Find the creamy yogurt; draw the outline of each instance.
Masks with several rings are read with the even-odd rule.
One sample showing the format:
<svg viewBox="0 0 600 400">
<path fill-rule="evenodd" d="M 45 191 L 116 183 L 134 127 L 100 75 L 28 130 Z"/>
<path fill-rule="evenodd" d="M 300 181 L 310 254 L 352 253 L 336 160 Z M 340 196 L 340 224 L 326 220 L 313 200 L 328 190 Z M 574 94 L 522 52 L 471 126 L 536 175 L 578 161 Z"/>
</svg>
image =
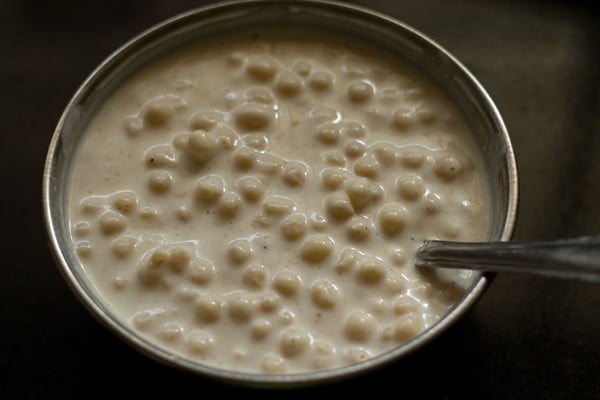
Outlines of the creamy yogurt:
<svg viewBox="0 0 600 400">
<path fill-rule="evenodd" d="M 413 253 L 423 239 L 486 240 L 490 209 L 484 165 L 463 118 L 438 88 L 407 66 L 368 50 L 332 39 L 311 40 L 265 32 L 181 49 L 156 60 L 130 78 L 112 94 L 91 121 L 72 162 L 69 186 L 70 233 L 82 266 L 110 309 L 147 339 L 183 357 L 220 368 L 259 373 L 295 373 L 333 368 L 363 361 L 405 343 L 439 320 L 461 297 L 473 278 L 468 270 L 444 273 L 415 270 Z"/>
</svg>

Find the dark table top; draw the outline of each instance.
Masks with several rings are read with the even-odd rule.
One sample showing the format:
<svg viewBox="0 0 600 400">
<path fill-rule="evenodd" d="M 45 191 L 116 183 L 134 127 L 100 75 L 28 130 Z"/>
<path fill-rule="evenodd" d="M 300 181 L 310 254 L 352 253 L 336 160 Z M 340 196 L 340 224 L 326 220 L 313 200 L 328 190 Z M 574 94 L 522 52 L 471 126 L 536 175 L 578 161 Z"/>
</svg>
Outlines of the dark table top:
<svg viewBox="0 0 600 400">
<path fill-rule="evenodd" d="M 168 396 L 226 396 L 251 397 L 348 395 L 365 389 L 392 397 L 517 399 L 521 398 L 600 399 L 600 288 L 597 284 L 509 274 L 499 275 L 475 307 L 457 324 L 425 348 L 402 361 L 352 380 L 282 393 L 236 388 L 163 366 L 136 352 L 96 322 L 78 301 L 59 274 L 47 246 L 41 213 L 41 178 L 47 145 L 64 106 L 82 81 L 104 57 L 134 35 L 165 18 L 207 2 L 197 1 L 66 1 L 48 2 L 5 0 L 0 3 L 0 60 L 1 162 L 3 242 L 0 273 L 0 398 L 71 398 L 91 395 L 122 397 L 126 394 Z M 540 1 L 412 0 L 396 1 L 355 1 L 396 17 L 428 35 L 460 59 L 487 89 L 505 118 L 517 155 L 521 188 L 520 207 L 515 240 L 547 239 L 594 234 L 600 229 L 600 111 L 599 26 L 592 7 L 583 2 Z"/>
</svg>

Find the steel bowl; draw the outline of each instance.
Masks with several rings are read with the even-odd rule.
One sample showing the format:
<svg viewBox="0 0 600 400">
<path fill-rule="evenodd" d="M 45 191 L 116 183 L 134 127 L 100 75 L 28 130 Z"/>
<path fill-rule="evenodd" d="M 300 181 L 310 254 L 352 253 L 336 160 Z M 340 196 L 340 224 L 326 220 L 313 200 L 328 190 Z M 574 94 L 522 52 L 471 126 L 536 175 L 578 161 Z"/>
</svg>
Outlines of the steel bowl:
<svg viewBox="0 0 600 400">
<path fill-rule="evenodd" d="M 105 99 L 125 78 L 162 53 L 187 42 L 207 40 L 223 34 L 259 27 L 293 28 L 336 33 L 350 40 L 359 39 L 411 64 L 440 86 L 461 111 L 474 134 L 487 168 L 492 204 L 489 240 L 510 240 L 515 223 L 518 197 L 517 169 L 510 139 L 500 114 L 489 95 L 472 74 L 452 55 L 428 37 L 402 22 L 385 15 L 357 6 L 327 1 L 253 0 L 240 2 L 226 2 L 196 9 L 166 20 L 135 37 L 114 52 L 97 67 L 81 85 L 68 104 L 57 125 L 48 149 L 43 178 L 43 209 L 49 243 L 59 269 L 73 292 L 96 319 L 130 345 L 159 362 L 233 384 L 252 386 L 283 387 L 310 385 L 348 378 L 398 360 L 424 346 L 441 334 L 475 304 L 488 286 L 493 275 L 485 274 L 478 276 L 461 300 L 438 322 L 412 340 L 376 357 L 354 365 L 316 372 L 276 375 L 246 373 L 220 369 L 180 357 L 150 342 L 114 315 L 91 283 L 78 261 L 69 237 L 69 222 L 67 218 L 67 186 L 71 157 L 88 122 Z"/>
</svg>

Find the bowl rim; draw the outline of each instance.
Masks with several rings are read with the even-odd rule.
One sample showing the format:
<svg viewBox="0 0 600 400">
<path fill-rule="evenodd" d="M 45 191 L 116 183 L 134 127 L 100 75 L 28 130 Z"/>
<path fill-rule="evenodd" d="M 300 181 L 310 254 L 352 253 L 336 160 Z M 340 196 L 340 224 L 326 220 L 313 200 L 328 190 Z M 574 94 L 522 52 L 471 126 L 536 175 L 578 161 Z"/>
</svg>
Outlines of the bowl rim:
<svg viewBox="0 0 600 400">
<path fill-rule="evenodd" d="M 215 13 L 253 6 L 282 6 L 327 9 L 351 14 L 358 18 L 371 18 L 409 33 L 437 51 L 453 65 L 470 86 L 488 115 L 506 147 L 505 159 L 508 182 L 508 201 L 500 240 L 506 241 L 512 238 L 517 215 L 518 201 L 518 189 L 517 166 L 514 152 L 508 132 L 498 109 L 484 88 L 469 70 L 455 57 L 436 42 L 411 26 L 393 17 L 365 7 L 329 0 L 247 0 L 241 1 L 229 0 L 195 8 L 168 18 L 143 31 L 118 48 L 102 61 L 81 84 L 65 108 L 55 129 L 48 147 L 44 168 L 42 187 L 42 207 L 48 243 L 59 271 L 71 289 L 94 318 L 124 341 L 151 358 L 161 363 L 228 383 L 245 386 L 266 387 L 293 387 L 320 384 L 349 378 L 396 361 L 416 351 L 437 337 L 465 314 L 474 304 L 488 287 L 495 274 L 483 273 L 464 298 L 439 321 L 410 341 L 384 353 L 357 364 L 320 371 L 278 375 L 241 372 L 218 368 L 185 359 L 161 348 L 144 339 L 107 312 L 90 293 L 82 286 L 58 240 L 56 225 L 60 223 L 53 212 L 51 194 L 54 175 L 56 154 L 60 147 L 61 134 L 68 118 L 78 104 L 84 102 L 96 83 L 105 79 L 122 60 L 126 59 L 147 40 L 157 36 L 175 26 Z"/>
</svg>

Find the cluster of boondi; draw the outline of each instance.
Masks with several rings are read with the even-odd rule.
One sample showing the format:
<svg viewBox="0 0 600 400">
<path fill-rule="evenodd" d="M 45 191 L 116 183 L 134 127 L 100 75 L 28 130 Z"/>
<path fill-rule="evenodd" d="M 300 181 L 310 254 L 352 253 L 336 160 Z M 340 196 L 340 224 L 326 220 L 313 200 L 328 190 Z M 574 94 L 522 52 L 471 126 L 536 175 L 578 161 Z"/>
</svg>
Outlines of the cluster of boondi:
<svg viewBox="0 0 600 400">
<path fill-rule="evenodd" d="M 94 246 L 104 246 L 86 239 L 97 228 L 117 262 L 129 265 L 134 274 L 118 273 L 113 282 L 120 291 L 133 284 L 149 297 L 158 292 L 173 292 L 173 304 L 149 306 L 129 316 L 136 328 L 177 349 L 182 342 L 185 354 L 218 365 L 249 358 L 247 350 L 218 343 L 226 326 L 243 326 L 253 344 L 266 343 L 255 368 L 272 374 L 307 368 L 293 365 L 294 360 L 310 357 L 308 364 L 317 369 L 357 362 L 412 338 L 428 324 L 421 314 L 431 301 L 443 302 L 425 277 L 406 270 L 409 249 L 394 243 L 408 231 L 417 236 L 421 218 L 435 218 L 445 206 L 438 188 L 456 181 L 459 188 L 471 179 L 458 179 L 473 172 L 458 155 L 446 148 L 431 148 L 421 144 L 393 144 L 394 135 L 405 135 L 417 126 L 432 126 L 438 117 L 413 85 L 401 95 L 420 99 L 413 104 L 404 102 L 387 114 L 367 108 L 375 97 L 390 104 L 399 97 L 397 88 L 378 88 L 376 79 L 363 76 L 341 79 L 344 72 L 315 67 L 317 60 L 301 59 L 289 67 L 277 58 L 234 52 L 224 56 L 234 77 L 245 86 L 231 101 L 231 109 L 210 108 L 205 104 L 189 114 L 190 100 L 171 93 L 159 94 L 124 119 L 124 130 L 131 141 L 182 120 L 185 129 L 157 137 L 136 162 L 145 172 L 145 190 L 118 190 L 108 195 L 93 194 L 81 197 L 72 231 L 79 256 L 93 266 Z M 298 97 L 307 90 L 315 96 L 339 93 L 335 105 L 313 104 L 303 117 L 311 126 L 302 139 L 319 154 L 319 162 L 277 154 L 283 144 L 276 131 L 282 129 L 282 103 Z M 345 107 L 361 108 L 379 122 L 384 117 L 387 140 L 372 140 L 368 121 L 345 117 Z M 184 231 L 200 219 L 203 226 L 187 236 L 145 244 L 144 230 Z M 336 312 L 340 323 L 335 334 L 325 326 L 322 333 L 306 323 L 316 314 Z M 278 265 L 260 258 L 266 243 L 278 243 L 288 261 Z M 213 257 L 204 254 L 198 243 L 204 235 L 222 235 L 222 249 L 212 249 Z M 352 298 L 359 289 L 373 293 L 371 303 L 358 308 Z M 308 206 L 301 201 L 308 192 L 321 197 L 318 207 Z M 179 199 L 160 207 L 152 201 L 170 196 Z M 253 234 L 247 237 L 248 228 L 233 229 L 231 223 L 250 223 Z M 453 225 L 445 230 L 446 236 L 458 236 L 460 229 Z M 406 204 L 419 204 L 419 216 L 406 209 Z M 383 258 L 381 251 L 387 242 L 394 249 Z M 420 286 L 429 298 L 418 298 Z M 192 310 L 189 317 L 179 307 Z M 231 354 L 218 355 L 218 348 Z M 388 343 L 382 348 L 372 342 Z M 288 129 L 297 123 L 290 119 Z"/>
</svg>

